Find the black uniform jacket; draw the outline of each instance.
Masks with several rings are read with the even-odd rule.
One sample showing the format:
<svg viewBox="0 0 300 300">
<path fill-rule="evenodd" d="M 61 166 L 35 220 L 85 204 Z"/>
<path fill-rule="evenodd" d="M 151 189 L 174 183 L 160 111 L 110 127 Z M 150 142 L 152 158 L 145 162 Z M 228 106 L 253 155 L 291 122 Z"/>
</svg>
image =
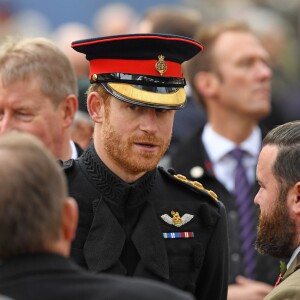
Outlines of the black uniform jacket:
<svg viewBox="0 0 300 300">
<path fill-rule="evenodd" d="M 200 181 L 207 189 L 212 189 L 217 195 L 219 199 L 225 206 L 227 212 L 228 220 L 229 248 L 230 248 L 229 255 L 230 262 L 229 271 L 229 283 L 234 283 L 236 275 L 244 275 L 244 267 L 242 263 L 241 250 L 241 246 L 239 238 L 239 228 L 238 217 L 235 205 L 235 197 L 225 188 L 223 184 L 219 182 L 213 174 L 212 167 L 209 157 L 205 149 L 201 139 L 203 128 L 195 132 L 185 143 L 180 145 L 175 153 L 171 157 L 171 166 L 175 171 L 180 173 L 189 178 Z M 256 280 L 263 281 L 274 285 L 279 272 L 279 260 L 273 258 L 269 256 L 264 256 L 257 254 L 256 263 Z M 198 172 L 200 169 L 199 176 L 193 177 L 191 171 L 194 167 L 198 167 Z M 258 186 L 256 183 L 253 187 L 253 200 L 258 189 Z"/>
<path fill-rule="evenodd" d="M 79 159 L 67 161 L 64 166 L 68 181 L 70 195 L 77 200 L 80 212 L 79 224 L 76 238 L 72 246 L 72 256 L 77 263 L 92 271 L 113 273 L 131 276 L 138 276 L 150 278 L 169 283 L 181 289 L 189 291 L 196 295 L 196 299 L 226 299 L 228 278 L 228 248 L 227 223 L 224 206 L 213 198 L 206 190 L 195 187 L 192 183 L 183 181 L 160 168 L 154 169 L 132 184 L 125 183 L 108 169 L 96 154 L 93 143 L 88 148 Z M 180 225 L 176 227 L 173 220 L 178 214 Z"/>
<path fill-rule="evenodd" d="M 0 264 L 0 294 L 8 296 L 16 300 L 117 300 L 121 299 L 130 300 L 136 299 L 147 300 L 160 299 L 193 300 L 192 295 L 156 282 L 148 280 L 131 279 L 118 276 L 100 274 L 96 275 L 86 271 L 75 264 L 71 260 L 59 255 L 47 253 L 38 253 L 9 259 Z"/>
</svg>

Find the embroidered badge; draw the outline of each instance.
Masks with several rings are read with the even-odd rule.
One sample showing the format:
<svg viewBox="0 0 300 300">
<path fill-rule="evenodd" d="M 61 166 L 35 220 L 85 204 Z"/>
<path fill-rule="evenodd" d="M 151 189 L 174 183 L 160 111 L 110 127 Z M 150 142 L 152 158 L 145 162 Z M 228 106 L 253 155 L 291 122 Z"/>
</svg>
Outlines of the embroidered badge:
<svg viewBox="0 0 300 300">
<path fill-rule="evenodd" d="M 155 67 L 158 72 L 161 76 L 165 73 L 167 69 L 167 65 L 165 61 L 164 60 L 165 57 L 163 55 L 159 55 L 158 58 L 159 60 L 156 62 Z"/>
<path fill-rule="evenodd" d="M 181 227 L 183 225 L 187 223 L 191 220 L 193 219 L 194 215 L 189 214 L 185 214 L 181 217 L 180 218 L 179 212 L 176 212 L 172 210 L 171 213 L 172 217 L 167 214 L 162 215 L 161 218 L 167 223 L 171 225 L 173 225 L 177 227 Z"/>
<path fill-rule="evenodd" d="M 165 232 L 167 233 L 162 233 L 163 238 L 165 239 L 169 239 L 186 238 L 194 238 L 194 232 Z"/>
</svg>

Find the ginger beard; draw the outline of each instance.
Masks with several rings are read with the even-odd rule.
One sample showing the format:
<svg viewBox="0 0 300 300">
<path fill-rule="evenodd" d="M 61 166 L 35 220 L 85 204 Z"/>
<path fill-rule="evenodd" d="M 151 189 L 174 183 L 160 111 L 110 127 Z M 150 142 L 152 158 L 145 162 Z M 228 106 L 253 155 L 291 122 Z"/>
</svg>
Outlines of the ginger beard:
<svg viewBox="0 0 300 300">
<path fill-rule="evenodd" d="M 255 245 L 258 252 L 264 255 L 270 255 L 274 257 L 281 258 L 290 258 L 294 250 L 294 243 L 296 235 L 296 230 L 294 221 L 290 218 L 286 204 L 287 191 L 281 190 L 278 197 L 276 201 L 276 206 L 272 214 L 267 215 L 263 214 L 260 210 L 259 216 L 259 220 L 257 236 Z"/>
<path fill-rule="evenodd" d="M 160 160 L 163 156 L 168 148 L 171 140 L 171 135 L 165 138 L 156 136 L 148 133 L 138 134 L 140 135 L 134 134 L 129 137 L 125 137 L 114 129 L 109 120 L 109 107 L 106 112 L 106 121 L 103 125 L 103 145 L 106 152 L 115 163 L 131 174 L 137 174 L 149 171 L 155 168 Z M 136 148 L 135 144 L 151 144 L 158 145 L 157 150 L 153 152 L 142 151 L 142 150 Z"/>
</svg>

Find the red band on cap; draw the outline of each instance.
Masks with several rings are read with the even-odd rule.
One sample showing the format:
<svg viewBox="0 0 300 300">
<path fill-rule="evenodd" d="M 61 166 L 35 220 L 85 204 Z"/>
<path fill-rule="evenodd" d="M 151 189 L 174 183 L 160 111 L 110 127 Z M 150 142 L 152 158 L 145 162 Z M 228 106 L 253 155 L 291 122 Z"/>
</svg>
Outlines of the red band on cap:
<svg viewBox="0 0 300 300">
<path fill-rule="evenodd" d="M 160 76 L 159 72 L 156 69 L 156 64 L 159 60 L 135 60 L 113 59 L 95 59 L 90 61 L 90 79 L 93 74 L 117 73 L 140 74 L 152 76 Z M 174 62 L 165 60 L 165 63 L 167 67 L 166 71 L 163 74 L 163 76 L 168 77 L 176 77 L 181 78 L 183 77 L 181 69 L 181 64 Z"/>
</svg>

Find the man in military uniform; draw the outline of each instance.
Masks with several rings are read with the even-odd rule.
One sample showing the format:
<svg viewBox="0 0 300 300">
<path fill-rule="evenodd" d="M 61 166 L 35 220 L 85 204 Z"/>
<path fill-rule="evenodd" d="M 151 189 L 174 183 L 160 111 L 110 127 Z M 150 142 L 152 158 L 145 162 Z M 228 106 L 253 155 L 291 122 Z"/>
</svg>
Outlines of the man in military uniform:
<svg viewBox="0 0 300 300">
<path fill-rule="evenodd" d="M 89 113 L 95 124 L 93 141 L 79 159 L 68 161 L 63 165 L 68 178 L 70 194 L 76 198 L 80 212 L 79 224 L 75 241 L 72 246 L 72 257 L 79 264 L 95 272 L 103 272 L 150 278 L 165 282 L 192 293 L 199 299 L 227 299 L 228 247 L 226 217 L 224 208 L 212 191 L 208 191 L 198 182 L 192 182 L 184 177 L 165 170 L 157 165 L 170 143 L 175 110 L 182 108 L 186 101 L 184 89 L 185 82 L 181 70 L 181 63 L 189 59 L 202 50 L 201 44 L 191 39 L 173 35 L 151 34 L 135 34 L 76 41 L 71 44 L 74 49 L 85 54 L 90 63 L 90 72 L 91 86 L 88 92 L 87 104 Z"/>
</svg>

